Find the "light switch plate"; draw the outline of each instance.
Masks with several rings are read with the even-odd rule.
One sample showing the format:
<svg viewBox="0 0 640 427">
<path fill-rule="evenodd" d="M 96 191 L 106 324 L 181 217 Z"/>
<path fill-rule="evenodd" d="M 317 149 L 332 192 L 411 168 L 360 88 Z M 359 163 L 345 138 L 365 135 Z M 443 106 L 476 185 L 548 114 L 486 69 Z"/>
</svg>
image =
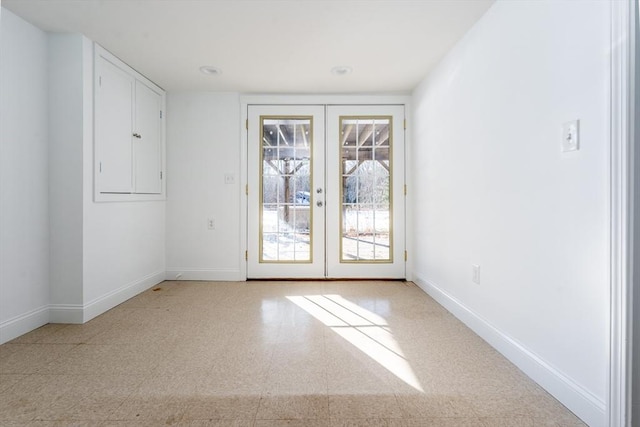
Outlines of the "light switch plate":
<svg viewBox="0 0 640 427">
<path fill-rule="evenodd" d="M 472 264 L 472 282 L 476 284 L 480 284 L 480 265 L 476 264 Z"/>
<path fill-rule="evenodd" d="M 579 141 L 579 120 L 574 120 L 563 124 L 562 141 L 562 152 L 568 152 L 575 151 L 579 150 L 580 146 Z"/>
<path fill-rule="evenodd" d="M 234 184 L 235 182 L 235 175 L 231 173 L 228 173 L 224 174 L 224 180 L 225 184 Z"/>
</svg>

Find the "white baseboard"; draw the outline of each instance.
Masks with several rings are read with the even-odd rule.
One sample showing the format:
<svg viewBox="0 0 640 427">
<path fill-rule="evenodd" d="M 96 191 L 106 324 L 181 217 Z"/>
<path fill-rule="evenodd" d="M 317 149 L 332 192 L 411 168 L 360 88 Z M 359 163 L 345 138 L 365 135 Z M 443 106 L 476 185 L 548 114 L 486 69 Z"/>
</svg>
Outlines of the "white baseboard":
<svg viewBox="0 0 640 427">
<path fill-rule="evenodd" d="M 414 282 L 435 300 L 444 307 L 513 363 L 526 374 L 540 385 L 590 426 L 594 427 L 607 426 L 605 402 L 595 396 L 521 344 L 498 329 L 472 311 L 457 299 L 430 282 L 414 274 Z"/>
<path fill-rule="evenodd" d="M 164 270 L 149 275 L 123 286 L 84 305 L 76 304 L 52 304 L 44 306 L 0 323 L 0 345 L 48 323 L 80 324 L 84 323 L 118 305 L 164 280 L 165 272 Z"/>
<path fill-rule="evenodd" d="M 245 281 L 245 277 L 241 277 L 241 273 L 239 269 L 186 269 L 172 268 L 166 272 L 165 280 L 187 280 L 210 281 Z"/>
<path fill-rule="evenodd" d="M 83 318 L 83 306 L 79 304 L 51 304 L 49 307 L 49 323 L 76 324 L 80 324 L 84 323 Z"/>
<path fill-rule="evenodd" d="M 87 303 L 83 307 L 83 318 L 81 323 L 86 322 L 122 303 L 153 286 L 165 280 L 165 272 L 163 270 L 148 275 L 140 279 L 125 285 L 119 288 L 93 300 Z"/>
<path fill-rule="evenodd" d="M 49 323 L 49 306 L 46 305 L 0 323 L 0 344 L 2 344 Z"/>
</svg>

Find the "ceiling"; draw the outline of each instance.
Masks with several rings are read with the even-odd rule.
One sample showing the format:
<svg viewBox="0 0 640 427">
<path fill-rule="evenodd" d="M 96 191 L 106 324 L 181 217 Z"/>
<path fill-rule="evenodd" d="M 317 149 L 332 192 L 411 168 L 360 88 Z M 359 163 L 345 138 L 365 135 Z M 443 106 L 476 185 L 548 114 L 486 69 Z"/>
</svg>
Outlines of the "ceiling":
<svg viewBox="0 0 640 427">
<path fill-rule="evenodd" d="M 167 90 L 214 91 L 235 91 L 251 93 L 403 93 L 411 91 L 430 70 L 492 4 L 494 0 L 2 0 L 2 6 L 45 31 L 81 33 L 97 42 L 137 70 Z M 204 65 L 216 66 L 223 71 L 219 76 L 203 75 L 198 69 Z M 334 66 L 350 66 L 351 74 L 337 75 L 330 72 Z"/>
</svg>

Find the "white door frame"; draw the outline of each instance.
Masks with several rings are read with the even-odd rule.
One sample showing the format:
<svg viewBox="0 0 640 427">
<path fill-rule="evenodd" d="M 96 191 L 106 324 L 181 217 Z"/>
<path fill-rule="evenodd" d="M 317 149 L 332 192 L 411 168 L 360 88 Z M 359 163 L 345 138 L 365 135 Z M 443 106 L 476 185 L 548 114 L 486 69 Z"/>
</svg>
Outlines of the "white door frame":
<svg viewBox="0 0 640 427">
<path fill-rule="evenodd" d="M 248 110 L 249 105 L 351 105 L 403 105 L 408 119 L 411 111 L 411 95 L 259 95 L 244 95 L 240 96 L 241 120 L 241 167 L 240 172 L 242 189 L 246 189 L 248 184 L 247 177 L 248 152 L 247 148 L 248 132 L 247 128 Z M 247 265 L 246 261 L 248 220 L 247 216 L 248 200 L 245 190 L 244 197 L 241 197 L 240 215 L 241 231 L 240 229 L 241 248 L 244 248 L 239 256 L 240 277 L 247 281 Z M 405 177 L 410 175 L 409 164 L 406 160 L 410 154 L 410 137 L 409 126 L 405 133 Z M 411 274 L 412 270 L 411 263 L 411 256 L 405 264 L 407 280 L 412 280 Z M 408 249 L 412 243 L 410 230 L 405 230 L 405 244 Z M 408 194 L 405 200 L 407 213 L 411 212 L 411 199 Z"/>
<path fill-rule="evenodd" d="M 325 134 L 326 130 L 325 107 L 318 105 L 260 105 L 250 104 L 248 108 L 249 116 L 247 143 L 246 144 L 248 156 L 247 165 L 252 167 L 248 171 L 247 178 L 250 182 L 244 197 L 248 200 L 247 230 L 248 234 L 247 244 L 249 252 L 247 258 L 247 275 L 251 274 L 251 278 L 281 278 L 284 270 L 293 278 L 317 279 L 324 278 L 326 273 L 325 226 L 325 208 L 316 206 L 316 202 L 323 203 L 326 194 L 315 194 L 315 189 L 319 188 L 321 192 L 325 189 Z M 262 161 L 263 144 L 260 140 L 262 136 L 262 121 L 266 119 L 283 118 L 306 119 L 310 126 L 309 144 L 310 168 L 310 201 L 308 205 L 310 240 L 308 259 L 295 261 L 260 261 L 263 254 L 263 223 L 261 218 L 263 214 L 262 197 Z M 293 228 L 298 229 L 297 223 Z M 255 144 L 259 141 L 260 145 Z"/>
<path fill-rule="evenodd" d="M 610 106 L 610 134 L 611 138 L 610 153 L 611 170 L 610 185 L 611 252 L 610 279 L 610 354 L 608 384 L 607 419 L 609 427 L 626 427 L 631 425 L 632 350 L 633 346 L 633 284 L 640 270 L 639 262 L 633 251 L 637 243 L 633 240 L 634 226 L 634 206 L 640 202 L 634 199 L 634 158 L 637 148 L 635 131 L 636 97 L 637 91 L 635 77 L 636 69 L 635 58 L 638 4 L 638 0 L 611 1 Z"/>
<path fill-rule="evenodd" d="M 406 116 L 406 107 L 396 105 L 347 105 L 341 106 L 331 105 L 326 108 L 327 143 L 326 152 L 327 171 L 326 188 L 327 206 L 331 206 L 326 215 L 326 262 L 328 278 L 343 278 L 347 277 L 366 278 L 406 278 L 406 224 L 404 192 L 406 179 L 404 168 L 407 162 L 404 152 L 405 143 L 403 122 Z M 388 120 L 390 133 L 389 156 L 389 194 L 391 202 L 389 213 L 390 246 L 389 259 L 381 262 L 376 261 L 350 262 L 344 259 L 342 251 L 344 242 L 342 216 L 344 201 L 341 196 L 344 183 L 338 177 L 343 173 L 342 154 L 342 141 L 338 140 L 341 129 L 341 119 L 368 118 Z"/>
</svg>

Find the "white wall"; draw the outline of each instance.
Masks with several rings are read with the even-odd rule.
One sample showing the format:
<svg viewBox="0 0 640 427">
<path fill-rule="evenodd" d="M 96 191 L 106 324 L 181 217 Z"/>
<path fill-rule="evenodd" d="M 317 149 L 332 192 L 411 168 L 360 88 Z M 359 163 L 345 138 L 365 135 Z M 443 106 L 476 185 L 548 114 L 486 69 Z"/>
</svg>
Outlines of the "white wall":
<svg viewBox="0 0 640 427">
<path fill-rule="evenodd" d="M 414 197 L 414 277 L 416 282 L 481 334 L 592 426 L 604 425 L 608 360 L 609 299 L 608 202 L 608 89 L 609 7 L 608 2 L 498 1 L 413 93 L 414 117 L 412 162 Z M 563 154 L 560 149 L 563 122 L 580 119 L 581 150 Z M 481 285 L 471 283 L 472 263 L 481 265 Z"/>
<path fill-rule="evenodd" d="M 1 106 L 0 185 L 1 190 L 0 231 L 0 344 L 50 321 L 80 323 L 88 320 L 163 280 L 165 275 L 165 202 L 94 203 L 93 197 L 93 42 L 78 34 L 46 34 L 2 8 L 0 66 L 2 86 Z"/>
<path fill-rule="evenodd" d="M 89 199 L 85 198 L 84 237 L 84 288 L 83 301 L 85 309 L 85 321 L 107 310 L 146 289 L 164 280 L 165 270 L 165 201 L 147 202 L 96 203 Z"/>
<path fill-rule="evenodd" d="M 97 203 L 93 201 L 93 42 L 79 34 L 50 34 L 50 107 L 52 151 L 50 158 L 51 179 L 50 190 L 52 210 L 51 217 L 52 246 L 51 251 L 52 270 L 51 275 L 52 292 L 50 316 L 52 321 L 66 323 L 80 323 L 85 322 L 164 279 L 165 266 L 165 201 Z"/>
<path fill-rule="evenodd" d="M 168 93 L 167 120 L 167 279 L 175 279 L 179 273 L 183 279 L 200 280 L 244 280 L 240 271 L 240 235 L 241 231 L 240 216 L 240 112 L 239 95 L 235 93 Z M 236 183 L 225 185 L 224 174 L 233 174 Z M 207 218 L 215 218 L 215 230 L 208 230 Z"/>
<path fill-rule="evenodd" d="M 94 158 L 93 141 L 93 45 L 86 37 L 82 46 L 83 62 L 83 78 L 81 82 L 85 107 L 82 112 L 83 116 L 83 151 L 84 155 L 83 210 L 83 320 L 86 321 L 158 283 L 165 279 L 165 213 L 166 201 L 104 202 L 96 203 L 93 199 Z"/>
<path fill-rule="evenodd" d="M 47 35 L 3 8 L 0 15 L 0 245 L 0 343 L 16 337 L 48 321 L 49 281 L 48 173 L 47 60 Z"/>
<path fill-rule="evenodd" d="M 52 33 L 49 37 L 48 53 L 49 61 L 49 132 L 50 136 L 49 171 L 50 237 L 50 263 L 51 303 L 59 310 L 65 307 L 81 305 L 83 301 L 83 254 L 82 236 L 83 214 L 82 195 L 83 181 L 83 118 L 82 113 L 84 106 L 82 81 L 83 77 L 83 57 L 82 53 L 83 37 L 78 34 L 68 34 Z"/>
</svg>

